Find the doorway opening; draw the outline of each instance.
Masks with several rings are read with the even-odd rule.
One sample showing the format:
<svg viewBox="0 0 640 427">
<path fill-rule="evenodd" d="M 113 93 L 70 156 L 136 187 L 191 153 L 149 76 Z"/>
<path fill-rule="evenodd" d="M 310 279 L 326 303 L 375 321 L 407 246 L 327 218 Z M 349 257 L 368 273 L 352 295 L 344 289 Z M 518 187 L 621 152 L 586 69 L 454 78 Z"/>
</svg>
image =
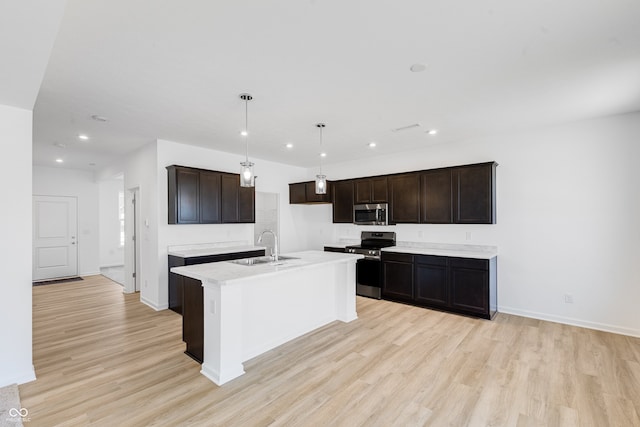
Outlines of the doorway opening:
<svg viewBox="0 0 640 427">
<path fill-rule="evenodd" d="M 138 186 L 127 190 L 125 194 L 124 223 L 125 267 L 125 281 L 124 292 L 131 293 L 140 291 L 140 241 L 138 234 L 140 229 L 139 218 L 139 206 L 140 192 Z"/>
<path fill-rule="evenodd" d="M 125 273 L 124 269 L 125 259 L 125 231 L 124 227 L 125 219 L 125 196 L 123 175 L 121 174 L 109 179 L 104 179 L 99 182 L 99 217 L 100 251 L 100 273 L 104 276 L 124 286 L 125 284 Z"/>
</svg>

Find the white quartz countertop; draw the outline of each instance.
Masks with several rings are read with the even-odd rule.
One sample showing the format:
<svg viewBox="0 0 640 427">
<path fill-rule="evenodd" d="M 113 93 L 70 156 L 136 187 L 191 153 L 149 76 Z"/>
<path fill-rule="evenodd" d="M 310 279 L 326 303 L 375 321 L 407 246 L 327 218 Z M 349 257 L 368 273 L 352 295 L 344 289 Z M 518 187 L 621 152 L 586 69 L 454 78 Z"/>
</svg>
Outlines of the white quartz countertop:
<svg viewBox="0 0 640 427">
<path fill-rule="evenodd" d="M 188 266 L 175 267 L 171 268 L 171 272 L 202 281 L 223 285 L 228 285 L 245 279 L 276 275 L 289 271 L 302 269 L 327 264 L 355 261 L 363 257 L 362 255 L 317 251 L 305 251 L 283 254 L 283 256 L 297 258 L 285 260 L 279 263 L 269 263 L 254 265 L 240 265 L 231 261 L 200 264 Z"/>
<path fill-rule="evenodd" d="M 498 255 L 497 248 L 493 247 L 477 247 L 470 245 L 456 245 L 426 246 L 405 246 L 400 245 L 381 249 L 384 252 L 407 253 L 412 254 L 441 256 L 465 258 L 482 259 L 490 259 Z"/>
<path fill-rule="evenodd" d="M 199 247 L 195 247 L 179 249 L 168 249 L 168 255 L 171 255 L 183 258 L 188 258 L 204 256 L 216 255 L 261 250 L 265 250 L 266 247 L 249 245 L 240 245 L 236 246 L 221 246 Z"/>
<path fill-rule="evenodd" d="M 399 241 L 396 246 L 380 249 L 385 252 L 407 253 L 412 254 L 441 256 L 467 258 L 482 259 L 490 259 L 498 255 L 498 248 L 495 246 L 474 245 L 466 244 L 452 244 L 425 242 Z M 359 241 L 350 242 L 343 239 L 335 243 L 330 243 L 324 244 L 325 247 L 340 248 L 344 248 L 350 245 L 359 244 Z"/>
</svg>

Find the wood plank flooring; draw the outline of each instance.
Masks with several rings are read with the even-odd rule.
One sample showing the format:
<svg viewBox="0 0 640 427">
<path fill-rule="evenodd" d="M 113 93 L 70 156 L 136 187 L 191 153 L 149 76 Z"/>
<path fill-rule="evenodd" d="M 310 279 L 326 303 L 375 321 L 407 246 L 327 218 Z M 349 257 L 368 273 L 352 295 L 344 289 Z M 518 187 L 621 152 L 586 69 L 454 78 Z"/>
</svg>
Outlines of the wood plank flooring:
<svg viewBox="0 0 640 427">
<path fill-rule="evenodd" d="M 499 314 L 494 321 L 479 320 L 387 302 L 357 297 L 359 319 L 348 324 L 333 323 L 244 363 L 247 374 L 219 388 L 199 373 L 200 366 L 183 353 L 180 316 L 168 310 L 156 312 L 139 302 L 139 294 L 124 295 L 120 286 L 100 275 L 78 282 L 33 288 L 33 346 L 37 380 L 20 386 L 22 405 L 29 410 L 30 426 L 361 426 L 640 426 L 640 339 L 514 316 Z"/>
</svg>

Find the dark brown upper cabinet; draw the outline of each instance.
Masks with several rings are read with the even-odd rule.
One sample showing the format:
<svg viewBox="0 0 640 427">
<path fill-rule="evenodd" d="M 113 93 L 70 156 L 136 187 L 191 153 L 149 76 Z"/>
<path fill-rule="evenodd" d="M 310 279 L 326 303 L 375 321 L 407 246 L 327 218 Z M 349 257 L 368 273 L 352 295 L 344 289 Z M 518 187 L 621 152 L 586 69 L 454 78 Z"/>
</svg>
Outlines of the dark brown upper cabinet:
<svg viewBox="0 0 640 427">
<path fill-rule="evenodd" d="M 406 223 L 420 223 L 420 174 L 415 172 L 404 174 L 388 176 L 389 194 L 389 224 Z"/>
<path fill-rule="evenodd" d="M 289 184 L 290 204 L 317 203 L 333 203 L 333 223 L 352 223 L 352 204 L 388 202 L 389 206 L 389 224 L 407 223 L 456 224 L 496 224 L 496 162 L 483 163 L 388 175 L 329 182 L 328 195 L 316 195 L 314 182 L 306 182 Z M 346 201 L 345 196 L 350 191 L 353 195 L 351 204 Z M 332 191 L 339 191 L 338 195 L 330 196 Z M 333 189 L 337 183 L 341 186 L 339 190 Z M 349 191 L 347 182 L 353 183 Z"/>
<path fill-rule="evenodd" d="M 168 167 L 168 220 L 169 224 L 193 224 L 200 223 L 200 175 L 199 171 L 188 168 L 173 166 Z"/>
<path fill-rule="evenodd" d="M 221 199 L 220 195 L 221 183 L 221 173 L 210 171 L 200 171 L 200 181 L 199 185 L 200 195 L 200 223 L 221 223 Z"/>
<path fill-rule="evenodd" d="M 496 179 L 496 171 L 497 163 L 493 162 L 463 166 L 452 168 L 453 198 L 453 211 L 454 213 L 453 222 L 463 224 L 496 224 L 496 199 L 495 195 Z"/>
<path fill-rule="evenodd" d="M 388 187 L 387 176 L 381 177 L 365 178 L 354 180 L 355 190 L 355 194 L 354 203 L 358 204 L 365 203 L 380 203 L 388 201 Z"/>
<path fill-rule="evenodd" d="M 240 187 L 239 175 L 215 171 L 173 165 L 167 167 L 168 175 L 168 224 L 215 224 L 224 222 L 237 223 L 255 223 L 255 189 Z"/>
<path fill-rule="evenodd" d="M 236 174 L 221 174 L 221 187 L 222 213 L 221 218 L 223 223 L 251 223 L 255 222 L 255 187 L 240 187 L 240 176 Z"/>
<path fill-rule="evenodd" d="M 333 223 L 353 223 L 353 216 L 354 184 L 354 180 L 344 180 L 342 181 L 333 181 L 332 184 L 333 212 Z"/>
<path fill-rule="evenodd" d="M 304 204 L 327 203 L 331 203 L 332 182 L 327 182 L 327 194 L 315 194 L 315 181 L 308 181 L 297 183 L 289 184 L 289 188 L 290 204 Z"/>
<path fill-rule="evenodd" d="M 421 174 L 420 198 L 421 204 L 421 223 L 430 223 L 445 224 L 453 222 L 452 172 L 451 168 L 442 169 L 426 171 Z"/>
<path fill-rule="evenodd" d="M 289 184 L 289 188 L 290 204 L 302 204 L 306 203 L 306 183 L 296 183 L 294 184 Z"/>
</svg>

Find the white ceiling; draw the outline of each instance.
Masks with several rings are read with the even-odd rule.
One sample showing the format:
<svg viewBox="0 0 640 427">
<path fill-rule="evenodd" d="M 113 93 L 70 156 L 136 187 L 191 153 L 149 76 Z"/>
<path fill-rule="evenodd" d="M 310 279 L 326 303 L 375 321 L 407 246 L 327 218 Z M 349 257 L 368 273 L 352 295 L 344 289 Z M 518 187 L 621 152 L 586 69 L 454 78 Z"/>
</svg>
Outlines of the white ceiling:
<svg viewBox="0 0 640 427">
<path fill-rule="evenodd" d="M 457 0 L 369 0 L 179 1 L 69 0 L 34 109 L 34 165 L 53 165 L 56 157 L 65 158 L 64 167 L 84 169 L 100 168 L 119 156 L 159 138 L 242 154 L 245 146 L 239 133 L 244 123 L 244 105 L 237 95 L 249 91 L 255 98 L 249 103 L 250 157 L 307 167 L 318 164 L 319 133 L 314 124 L 325 121 L 324 142 L 327 163 L 358 159 L 415 148 L 587 118 L 640 110 L 640 0 Z M 413 74 L 409 69 L 413 63 L 427 63 L 426 71 Z M 417 123 L 420 127 L 395 133 L 393 129 Z M 107 116 L 109 122 L 92 121 L 91 115 Z M 86 143 L 76 139 L 81 132 L 91 136 Z M 435 137 L 424 132 L 433 127 L 440 131 Z M 378 144 L 374 151 L 365 145 L 372 140 Z M 291 151 L 283 147 L 288 141 L 295 145 Z"/>
</svg>

